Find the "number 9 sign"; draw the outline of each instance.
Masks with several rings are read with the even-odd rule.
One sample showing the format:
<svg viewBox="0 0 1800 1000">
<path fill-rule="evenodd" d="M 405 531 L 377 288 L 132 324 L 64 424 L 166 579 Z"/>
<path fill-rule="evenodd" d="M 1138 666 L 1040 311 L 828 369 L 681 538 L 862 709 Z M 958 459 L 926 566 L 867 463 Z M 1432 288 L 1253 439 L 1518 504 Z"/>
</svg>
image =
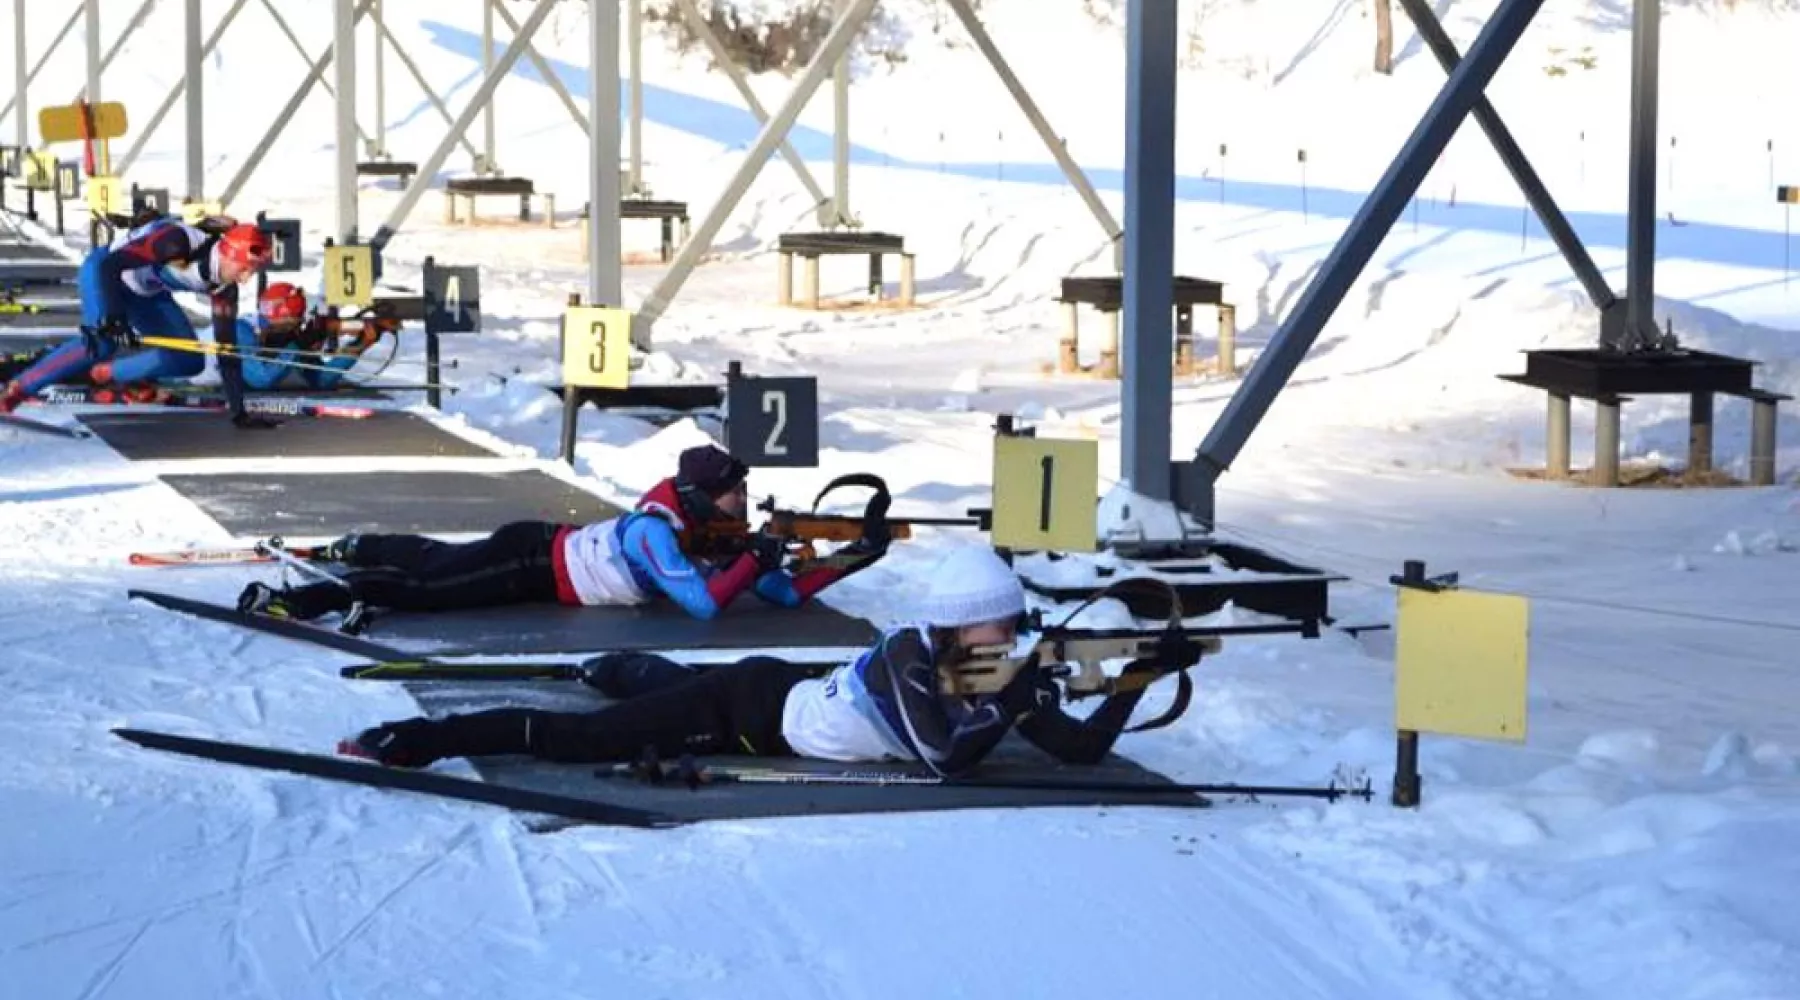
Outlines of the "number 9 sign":
<svg viewBox="0 0 1800 1000">
<path fill-rule="evenodd" d="M 566 386 L 622 389 L 629 386 L 630 366 L 630 338 L 632 315 L 628 310 L 607 307 L 577 306 L 566 310 L 563 317 L 562 340 L 563 381 Z"/>
<path fill-rule="evenodd" d="M 995 440 L 993 471 L 993 507 L 992 544 L 1005 549 L 1092 553 L 1098 549 L 1098 444 L 1094 441 L 999 435 Z"/>
</svg>

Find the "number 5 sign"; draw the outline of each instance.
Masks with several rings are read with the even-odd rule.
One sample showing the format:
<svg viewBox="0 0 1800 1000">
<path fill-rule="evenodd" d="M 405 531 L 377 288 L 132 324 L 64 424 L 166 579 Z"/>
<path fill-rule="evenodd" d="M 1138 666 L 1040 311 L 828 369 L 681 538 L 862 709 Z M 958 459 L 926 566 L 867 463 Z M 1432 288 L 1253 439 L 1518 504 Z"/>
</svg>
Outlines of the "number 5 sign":
<svg viewBox="0 0 1800 1000">
<path fill-rule="evenodd" d="M 624 309 L 589 306 L 574 306 L 564 312 L 562 334 L 563 381 L 566 386 L 620 389 L 629 387 L 631 313 Z"/>
<path fill-rule="evenodd" d="M 371 304 L 373 297 L 373 249 L 366 245 L 332 245 L 325 248 L 324 271 L 323 275 L 326 303 L 330 306 L 348 306 L 365 307 Z"/>
<path fill-rule="evenodd" d="M 1064 440 L 1008 435 L 996 436 L 993 466 L 993 522 L 991 536 L 993 546 L 1027 551 L 1094 552 L 1098 547 L 1098 444 L 1090 440 Z"/>
<path fill-rule="evenodd" d="M 817 379 L 810 377 L 757 378 L 759 377 L 729 377 L 726 392 L 726 451 L 751 467 L 814 467 L 818 466 L 819 426 Z"/>
</svg>

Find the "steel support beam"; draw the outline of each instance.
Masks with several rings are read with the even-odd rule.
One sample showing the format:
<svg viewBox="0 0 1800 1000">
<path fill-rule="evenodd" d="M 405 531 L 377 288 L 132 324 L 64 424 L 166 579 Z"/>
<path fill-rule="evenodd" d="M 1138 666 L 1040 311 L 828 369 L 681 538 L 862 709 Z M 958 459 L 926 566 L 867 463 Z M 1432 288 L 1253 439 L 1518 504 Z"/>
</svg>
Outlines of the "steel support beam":
<svg viewBox="0 0 1800 1000">
<path fill-rule="evenodd" d="M 847 48 L 833 66 L 833 197 L 829 206 L 820 211 L 820 224 L 829 228 L 854 225 L 850 197 L 850 56 Z M 836 14 L 841 19 L 847 12 L 853 0 L 836 0 Z"/>
<path fill-rule="evenodd" d="M 950 6 L 977 47 L 986 58 L 1042 141 L 1064 175 L 1075 188 L 1113 246 L 1115 267 L 1124 269 L 1124 248 L 1121 238 L 1123 231 L 1047 119 L 1004 58 L 967 0 L 948 0 Z"/>
<path fill-rule="evenodd" d="M 175 83 L 146 123 L 132 127 L 137 136 L 118 163 L 118 172 L 122 175 L 128 173 L 132 165 L 185 90 L 187 81 L 185 75 Z M 233 4 L 219 21 L 201 49 L 200 57 L 203 62 L 211 53 L 228 27 L 249 0 L 234 0 Z"/>
<path fill-rule="evenodd" d="M 377 31 L 393 50 L 428 100 L 443 118 L 447 126 L 454 124 L 455 118 L 447 105 L 431 86 L 417 65 L 389 29 L 384 22 L 377 22 Z M 473 160 L 478 160 L 480 155 L 470 140 L 463 136 L 458 141 Z"/>
<path fill-rule="evenodd" d="M 1617 297 L 1527 157 L 1485 94 L 1474 105 L 1472 113 L 1540 221 L 1596 307 L 1603 311 L 1613 307 Z M 1422 38 L 1446 73 L 1454 71 L 1462 57 L 1426 0 L 1399 0 Z"/>
<path fill-rule="evenodd" d="M 314 63 L 306 78 L 302 81 L 260 139 L 245 162 L 227 185 L 220 197 L 221 204 L 229 205 L 247 182 L 312 89 L 321 79 L 326 65 L 331 62 L 336 51 L 335 47 L 326 49 Z M 368 10 L 372 0 L 359 0 L 355 17 L 359 20 Z"/>
<path fill-rule="evenodd" d="M 593 121 L 589 130 L 588 281 L 588 304 L 623 308 L 620 188 L 619 67 L 620 29 L 620 0 L 589 0 L 589 103 Z"/>
<path fill-rule="evenodd" d="M 1174 243 L 1176 107 L 1179 25 L 1176 0 L 1129 0 L 1127 11 L 1127 68 L 1124 181 L 1126 222 L 1123 245 L 1123 365 L 1121 391 L 1121 477 L 1138 494 L 1157 500 L 1171 499 Z"/>
<path fill-rule="evenodd" d="M 1359 210 L 1285 322 L 1256 361 L 1199 448 L 1195 458 L 1181 467 L 1178 491 L 1180 504 L 1202 522 L 1211 525 L 1214 519 L 1214 491 L 1218 476 L 1234 461 L 1426 176 L 1531 22 L 1545 0 L 1500 0 L 1498 7 Z"/>
<path fill-rule="evenodd" d="M 25 0 L 14 0 L 14 19 L 15 89 L 13 105 L 19 110 L 15 120 L 16 145 L 22 149 L 30 146 L 28 87 L 25 4 Z"/>
<path fill-rule="evenodd" d="M 626 192 L 634 198 L 647 194 L 643 179 L 642 123 L 643 118 L 642 29 L 642 0 L 628 0 L 626 9 L 628 69 L 629 73 L 628 124 L 629 165 Z"/>
<path fill-rule="evenodd" d="M 23 78 L 26 85 L 35 81 L 37 76 L 84 14 L 85 6 L 73 8 L 70 15 L 44 52 Z M 0 116 L 11 113 L 24 97 L 25 89 L 21 86 L 4 107 L 0 107 Z M 20 53 L 19 66 L 23 66 L 24 35 L 22 29 L 15 41 L 15 49 Z M 20 114 L 20 118 L 29 124 L 29 119 L 24 109 Z M 22 9 L 24 0 L 15 0 L 18 9 Z"/>
<path fill-rule="evenodd" d="M 1656 200 L 1660 2 L 1639 0 L 1633 4 L 1633 51 L 1631 81 L 1631 117 L 1629 138 L 1626 307 L 1623 328 L 1603 329 L 1603 347 L 1629 351 L 1650 347 L 1658 338 L 1654 313 Z M 1605 339 L 1607 333 L 1614 335 L 1611 341 Z"/>
<path fill-rule="evenodd" d="M 287 38 L 294 49 L 309 66 L 314 62 L 314 58 L 292 30 L 285 18 L 279 11 L 273 0 L 260 0 L 264 8 Z M 331 83 L 321 80 L 320 87 L 335 100 L 337 90 Z M 371 140 L 358 122 L 357 129 L 358 137 L 367 146 Z M 379 5 L 379 0 L 375 0 L 375 5 L 371 8 L 372 12 Z"/>
<path fill-rule="evenodd" d="M 538 51 L 534 45 L 527 45 L 525 53 L 547 85 L 559 98 L 574 121 L 585 135 L 590 130 L 586 115 L 575 101 L 552 67 Z M 520 24 L 499 0 L 489 0 L 490 6 L 516 36 Z"/>
<path fill-rule="evenodd" d="M 536 3 L 519 31 L 494 65 L 483 77 L 463 110 L 452 123 L 448 132 L 426 160 L 420 164 L 418 173 L 410 181 L 397 204 L 369 242 L 378 252 L 390 242 L 425 190 L 434 185 L 437 173 L 443 168 L 451 150 L 491 99 L 498 85 L 515 63 L 555 6 L 552 2 Z"/>
<path fill-rule="evenodd" d="M 101 61 L 99 0 L 84 0 L 84 20 L 86 67 L 85 83 L 78 98 L 94 105 L 102 102 L 102 92 L 100 86 L 103 70 Z"/>
<path fill-rule="evenodd" d="M 335 154 L 336 240 L 341 246 L 359 243 L 357 152 L 355 26 L 360 15 L 354 0 L 334 0 L 333 15 L 334 36 L 335 118 Z"/>
<path fill-rule="evenodd" d="M 369 151 L 371 158 L 386 159 L 389 155 L 386 143 L 386 112 L 385 56 L 386 44 L 382 0 L 375 0 L 372 12 L 376 27 L 374 35 L 375 48 L 374 63 L 375 97 L 377 123 L 374 141 Z"/>
<path fill-rule="evenodd" d="M 483 154 L 476 170 L 481 173 L 499 173 L 496 161 L 496 131 L 493 106 L 490 98 L 483 106 Z M 492 72 L 494 56 L 493 13 L 494 6 L 492 0 L 482 0 L 483 6 L 482 37 L 482 54 L 481 65 L 484 76 Z"/>
<path fill-rule="evenodd" d="M 771 118 L 748 83 L 744 73 L 705 20 L 694 0 L 677 0 L 680 11 L 690 27 L 706 46 L 715 63 L 727 76 L 761 127 L 766 128 Z M 783 135 L 778 148 L 780 155 L 790 166 L 814 202 L 814 207 L 822 210 L 830 199 L 803 160 Z"/>
<path fill-rule="evenodd" d="M 184 33 L 186 100 L 186 121 L 185 125 L 187 198 L 191 201 L 203 201 L 205 176 L 204 145 L 203 52 L 201 22 L 201 0 L 185 0 Z"/>
<path fill-rule="evenodd" d="M 877 0 L 853 0 L 847 11 L 842 14 L 796 82 L 792 92 L 763 129 L 715 203 L 677 255 L 673 263 L 639 309 L 632 329 L 640 347 L 648 350 L 653 328 L 781 141 L 785 137 L 806 104 L 824 82 L 870 16 Z"/>
</svg>

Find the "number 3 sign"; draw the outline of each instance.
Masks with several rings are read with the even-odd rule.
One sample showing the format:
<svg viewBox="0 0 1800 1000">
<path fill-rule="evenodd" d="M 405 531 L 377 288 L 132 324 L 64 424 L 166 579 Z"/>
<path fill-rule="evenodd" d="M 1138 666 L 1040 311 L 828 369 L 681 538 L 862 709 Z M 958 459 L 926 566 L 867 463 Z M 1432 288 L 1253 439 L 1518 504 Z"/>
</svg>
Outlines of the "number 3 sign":
<svg viewBox="0 0 1800 1000">
<path fill-rule="evenodd" d="M 1098 444 L 1090 440 L 1064 440 L 1008 435 L 996 436 L 993 467 L 993 520 L 991 541 L 997 547 L 1028 551 L 1095 552 L 1098 547 Z"/>
<path fill-rule="evenodd" d="M 562 336 L 563 382 L 568 387 L 627 389 L 630 379 L 630 347 L 631 313 L 625 309 L 591 306 L 573 306 L 564 313 Z"/>
</svg>

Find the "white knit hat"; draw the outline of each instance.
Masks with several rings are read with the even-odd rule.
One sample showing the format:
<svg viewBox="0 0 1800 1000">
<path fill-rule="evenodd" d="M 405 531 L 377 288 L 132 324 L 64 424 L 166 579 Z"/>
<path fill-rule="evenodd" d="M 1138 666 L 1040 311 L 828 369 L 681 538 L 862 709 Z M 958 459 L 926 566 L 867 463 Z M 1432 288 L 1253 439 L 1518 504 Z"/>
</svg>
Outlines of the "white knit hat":
<svg viewBox="0 0 1800 1000">
<path fill-rule="evenodd" d="M 948 628 L 967 626 L 1011 618 L 1025 612 L 1024 589 L 1011 568 L 992 549 L 985 546 L 964 546 L 952 552 L 933 571 L 928 589 L 919 606 L 918 618 L 931 625 Z"/>
</svg>

